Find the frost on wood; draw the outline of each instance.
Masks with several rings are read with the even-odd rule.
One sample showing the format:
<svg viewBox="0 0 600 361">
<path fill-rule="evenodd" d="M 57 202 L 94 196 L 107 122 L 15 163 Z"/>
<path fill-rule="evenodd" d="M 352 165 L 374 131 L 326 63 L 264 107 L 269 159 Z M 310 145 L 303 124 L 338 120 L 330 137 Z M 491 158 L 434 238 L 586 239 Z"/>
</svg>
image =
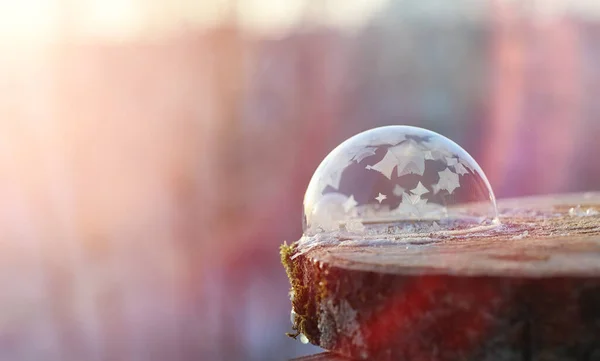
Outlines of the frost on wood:
<svg viewBox="0 0 600 361">
<path fill-rule="evenodd" d="M 585 209 L 583 208 L 579 205 L 576 206 L 569 209 L 569 215 L 574 216 L 582 217 L 589 216 L 594 216 L 600 214 L 596 209 L 590 207 L 590 208 Z"/>
<path fill-rule="evenodd" d="M 323 345 L 330 345 L 334 343 L 338 337 L 336 333 L 341 333 L 350 339 L 353 347 L 361 348 L 365 348 L 365 341 L 361 331 L 359 320 L 357 318 L 357 313 L 346 300 L 336 302 L 331 298 L 327 298 L 321 302 L 319 329 L 321 336 L 320 343 Z M 335 330 L 335 332 L 330 332 L 330 330 Z"/>
</svg>

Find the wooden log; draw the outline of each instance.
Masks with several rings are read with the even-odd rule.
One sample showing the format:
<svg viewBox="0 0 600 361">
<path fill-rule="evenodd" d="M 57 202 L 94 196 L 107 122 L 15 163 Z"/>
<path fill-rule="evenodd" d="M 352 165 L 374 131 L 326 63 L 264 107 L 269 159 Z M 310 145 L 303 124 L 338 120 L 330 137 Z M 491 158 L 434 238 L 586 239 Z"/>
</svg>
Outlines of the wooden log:
<svg viewBox="0 0 600 361">
<path fill-rule="evenodd" d="M 502 225 L 492 230 L 444 236 L 425 244 L 402 239 L 380 245 L 331 245 L 302 249 L 297 242 L 281 248 L 281 256 L 292 286 L 293 330 L 312 343 L 350 358 L 374 360 L 524 360 L 600 360 L 600 214 L 600 193 L 580 194 L 507 200 L 499 203 Z"/>
</svg>

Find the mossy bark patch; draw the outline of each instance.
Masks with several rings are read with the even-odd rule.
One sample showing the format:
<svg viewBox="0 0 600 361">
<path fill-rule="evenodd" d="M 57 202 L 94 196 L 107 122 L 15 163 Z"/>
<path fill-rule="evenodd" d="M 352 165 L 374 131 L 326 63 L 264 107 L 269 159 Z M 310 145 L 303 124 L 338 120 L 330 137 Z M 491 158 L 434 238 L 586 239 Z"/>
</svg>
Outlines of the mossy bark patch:
<svg viewBox="0 0 600 361">
<path fill-rule="evenodd" d="M 295 332 L 286 334 L 293 338 L 297 338 L 301 334 L 307 337 L 311 343 L 317 344 L 320 333 L 318 327 L 315 317 L 317 314 L 317 302 L 321 300 L 325 294 L 327 281 L 321 277 L 326 271 L 320 266 L 323 264 L 307 262 L 300 262 L 299 258 L 293 259 L 296 254 L 297 250 L 296 244 L 288 245 L 284 243 L 280 249 L 281 260 L 283 265 L 290 280 L 291 288 L 290 292 L 293 312 L 295 312 L 292 328 Z"/>
</svg>

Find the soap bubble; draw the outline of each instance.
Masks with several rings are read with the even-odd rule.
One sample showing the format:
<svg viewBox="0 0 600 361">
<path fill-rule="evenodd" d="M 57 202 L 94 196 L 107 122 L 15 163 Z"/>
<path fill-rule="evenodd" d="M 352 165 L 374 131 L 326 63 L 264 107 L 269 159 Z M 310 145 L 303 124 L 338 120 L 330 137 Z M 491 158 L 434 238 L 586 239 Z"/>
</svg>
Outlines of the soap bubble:
<svg viewBox="0 0 600 361">
<path fill-rule="evenodd" d="M 463 149 L 452 141 L 434 132 L 411 126 L 387 126 L 366 131 L 350 138 L 333 150 L 321 163 L 311 179 L 304 198 L 304 234 L 309 235 L 325 232 L 345 232 L 361 236 L 391 234 L 436 232 L 441 230 L 460 231 L 497 223 L 497 211 L 495 197 L 486 176 L 473 158 Z"/>
</svg>

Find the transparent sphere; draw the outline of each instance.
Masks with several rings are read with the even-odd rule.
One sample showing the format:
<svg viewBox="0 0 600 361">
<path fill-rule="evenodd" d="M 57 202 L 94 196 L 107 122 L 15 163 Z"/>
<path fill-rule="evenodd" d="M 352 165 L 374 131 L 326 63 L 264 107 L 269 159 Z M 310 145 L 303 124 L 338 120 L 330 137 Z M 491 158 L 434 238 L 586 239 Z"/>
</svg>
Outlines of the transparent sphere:
<svg viewBox="0 0 600 361">
<path fill-rule="evenodd" d="M 304 198 L 304 235 L 312 235 L 323 232 L 346 232 L 361 235 L 373 235 L 432 232 L 439 230 L 464 230 L 497 223 L 497 211 L 495 197 L 486 176 L 473 158 L 457 144 L 441 135 L 421 128 L 406 126 L 388 126 L 369 130 L 349 138 L 331 152 L 321 163 L 311 179 Z"/>
</svg>

